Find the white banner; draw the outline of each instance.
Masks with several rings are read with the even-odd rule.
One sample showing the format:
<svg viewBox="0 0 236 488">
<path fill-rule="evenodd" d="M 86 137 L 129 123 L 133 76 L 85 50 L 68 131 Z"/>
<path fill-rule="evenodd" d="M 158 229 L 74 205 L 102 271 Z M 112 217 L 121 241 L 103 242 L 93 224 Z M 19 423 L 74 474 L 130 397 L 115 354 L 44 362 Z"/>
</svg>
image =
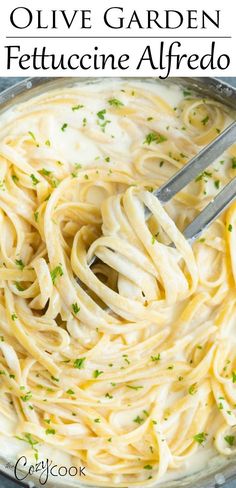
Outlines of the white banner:
<svg viewBox="0 0 236 488">
<path fill-rule="evenodd" d="M 236 76 L 236 31 L 235 27 L 236 7 L 235 2 L 209 1 L 197 0 L 193 1 L 183 0 L 177 4 L 175 0 L 167 0 L 160 2 L 149 0 L 144 3 L 131 0 L 70 1 L 58 0 L 9 0 L 1 6 L 0 27 L 0 76 L 152 76 L 164 78 L 168 76 Z"/>
</svg>

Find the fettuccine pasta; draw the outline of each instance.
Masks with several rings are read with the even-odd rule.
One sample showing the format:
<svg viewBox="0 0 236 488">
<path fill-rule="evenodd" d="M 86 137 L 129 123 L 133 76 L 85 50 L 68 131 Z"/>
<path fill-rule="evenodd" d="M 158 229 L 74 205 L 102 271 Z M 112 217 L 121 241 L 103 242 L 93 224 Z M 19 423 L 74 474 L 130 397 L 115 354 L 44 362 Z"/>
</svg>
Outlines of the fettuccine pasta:
<svg viewBox="0 0 236 488">
<path fill-rule="evenodd" d="M 194 469 L 194 456 L 205 450 L 229 458 L 236 453 L 236 293 L 236 208 L 235 204 L 209 227 L 191 247 L 183 235 L 184 229 L 236 173 L 236 144 L 164 207 L 152 194 L 231 122 L 232 116 L 227 108 L 215 101 L 201 98 L 176 86 L 162 85 L 155 82 L 112 80 L 73 84 L 52 90 L 19 104 L 1 115 L 0 162 L 0 438 L 17 447 L 17 456 L 24 454 L 36 461 L 41 459 L 44 447 L 55 447 L 67 456 L 69 465 L 85 467 L 86 476 L 82 483 L 98 486 L 148 486 L 162 480 L 170 472 L 177 479 L 188 465 Z M 151 210 L 151 217 L 146 221 L 145 208 Z"/>
</svg>

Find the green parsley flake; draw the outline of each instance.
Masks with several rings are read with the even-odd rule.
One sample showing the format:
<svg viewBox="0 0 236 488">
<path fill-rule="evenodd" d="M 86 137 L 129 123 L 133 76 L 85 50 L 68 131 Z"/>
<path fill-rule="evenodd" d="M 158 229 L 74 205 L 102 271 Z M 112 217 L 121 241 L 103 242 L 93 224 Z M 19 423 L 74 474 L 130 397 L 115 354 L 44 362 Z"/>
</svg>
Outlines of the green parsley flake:
<svg viewBox="0 0 236 488">
<path fill-rule="evenodd" d="M 146 137 L 143 143 L 143 144 L 147 144 L 149 145 L 153 142 L 155 142 L 157 144 L 167 141 L 167 138 L 161 134 L 159 133 L 150 132 Z"/>
<path fill-rule="evenodd" d="M 45 141 L 45 145 L 49 147 L 51 146 L 51 143 L 49 139 Z"/>
<path fill-rule="evenodd" d="M 59 382 L 60 381 L 59 378 L 57 378 L 53 376 L 51 376 L 51 379 L 54 381 Z"/>
<path fill-rule="evenodd" d="M 225 436 L 224 439 L 229 445 L 230 446 L 232 447 L 234 445 L 235 437 L 236 436 L 232 436 L 228 435 L 230 436 Z"/>
<path fill-rule="evenodd" d="M 96 378 L 100 376 L 100 375 L 104 373 L 103 371 L 95 370 L 93 373 L 93 377 Z"/>
<path fill-rule="evenodd" d="M 16 259 L 15 261 L 16 265 L 21 269 L 19 270 L 23 270 L 25 266 L 22 260 L 21 259 L 19 260 Z"/>
<path fill-rule="evenodd" d="M 215 180 L 214 183 L 215 186 L 218 190 L 220 187 L 220 180 Z"/>
<path fill-rule="evenodd" d="M 12 322 L 13 321 L 14 321 L 18 318 L 16 314 L 15 313 L 11 315 Z"/>
<path fill-rule="evenodd" d="M 76 111 L 80 109 L 84 108 L 84 105 L 80 104 L 77 105 L 72 107 L 72 111 Z"/>
<path fill-rule="evenodd" d="M 72 307 L 74 314 L 78 314 L 80 310 L 80 308 L 77 303 L 73 303 L 72 306 Z"/>
<path fill-rule="evenodd" d="M 14 183 L 17 183 L 19 181 L 19 177 L 18 179 L 17 175 L 12 175 L 12 181 L 13 179 Z"/>
<path fill-rule="evenodd" d="M 228 231 L 231 232 L 232 232 L 233 229 L 232 224 L 229 224 L 228 227 Z"/>
<path fill-rule="evenodd" d="M 84 363 L 86 359 L 87 358 L 79 358 L 75 360 L 73 366 L 75 367 L 73 368 L 79 369 L 83 369 L 84 367 Z"/>
<path fill-rule="evenodd" d="M 150 465 L 148 464 L 144 466 L 143 469 L 150 470 L 154 468 Z"/>
<path fill-rule="evenodd" d="M 153 362 L 158 361 L 161 359 L 160 352 L 159 354 L 155 356 L 151 356 L 151 359 Z"/>
<path fill-rule="evenodd" d="M 192 95 L 190 91 L 188 90 L 183 90 L 183 96 L 186 97 L 190 97 Z"/>
<path fill-rule="evenodd" d="M 46 434 L 47 435 L 55 435 L 56 432 L 55 429 L 52 429 L 48 428 L 48 430 L 47 428 L 45 432 Z"/>
<path fill-rule="evenodd" d="M 99 418 L 97 418 L 95 419 L 94 420 L 95 423 L 100 423 L 101 421 L 101 419 Z"/>
<path fill-rule="evenodd" d="M 114 397 L 108 393 L 106 393 L 105 396 L 107 398 L 111 399 Z"/>
<path fill-rule="evenodd" d="M 138 416 L 134 419 L 133 418 L 133 422 L 134 422 L 140 425 L 144 422 L 144 419 L 142 417 Z"/>
<path fill-rule="evenodd" d="M 29 401 L 32 397 L 32 393 L 30 391 L 25 395 L 20 397 L 23 402 L 25 402 Z"/>
<path fill-rule="evenodd" d="M 138 390 L 143 388 L 143 386 L 136 386 L 130 385 L 126 385 L 126 387 L 137 391 Z"/>
<path fill-rule="evenodd" d="M 24 438 L 17 436 L 16 437 L 17 439 L 25 442 L 29 444 L 34 452 L 35 452 L 34 456 L 37 462 L 38 458 L 38 451 L 36 447 L 35 446 L 40 443 L 34 439 L 31 435 L 30 433 L 24 433 Z"/>
<path fill-rule="evenodd" d="M 209 120 L 209 116 L 207 116 L 203 119 L 202 119 L 201 123 L 205 126 L 208 122 Z"/>
<path fill-rule="evenodd" d="M 55 284 L 55 281 L 57 277 L 59 277 L 63 276 L 64 272 L 63 274 L 62 266 L 60 263 L 58 266 L 53 269 L 50 273 L 53 284 Z"/>
<path fill-rule="evenodd" d="M 40 173 L 45 176 L 50 176 L 51 173 L 53 173 L 49 170 L 47 170 L 44 168 L 38 171 L 40 172 Z"/>
<path fill-rule="evenodd" d="M 34 174 L 31 174 L 30 177 L 34 186 L 36 186 L 39 182 L 39 181 L 35 176 Z"/>
<path fill-rule="evenodd" d="M 110 105 L 111 106 L 118 108 L 124 106 L 124 104 L 119 100 L 115 98 L 111 98 L 113 99 L 108 100 L 108 102 Z"/>
<path fill-rule="evenodd" d="M 202 432 L 200 433 L 199 433 L 193 436 L 194 441 L 200 444 L 201 444 L 206 441 L 207 434 L 203 432 Z"/>
<path fill-rule="evenodd" d="M 70 395 L 74 395 L 76 393 L 71 389 L 69 389 L 65 392 Z"/>
<path fill-rule="evenodd" d="M 195 180 L 197 182 L 203 180 L 205 181 L 203 182 L 207 182 L 208 181 L 208 177 L 209 179 L 212 175 L 212 173 L 205 171 L 201 173 Z"/>
<path fill-rule="evenodd" d="M 35 143 L 37 147 L 39 147 L 39 143 L 38 145 L 35 135 L 32 131 L 28 131 L 28 133 L 32 139 Z"/>
<path fill-rule="evenodd" d="M 236 157 L 233 157 L 231 160 L 232 164 L 232 168 L 235 169 L 236 169 Z"/>
<path fill-rule="evenodd" d="M 101 120 L 105 120 L 106 109 L 104 109 L 98 112 L 97 113 L 98 118 Z"/>
<path fill-rule="evenodd" d="M 34 218 L 36 222 L 38 222 L 39 214 L 39 212 L 37 211 L 35 212 L 34 213 Z"/>
<path fill-rule="evenodd" d="M 66 124 L 65 122 L 61 127 L 61 131 L 65 132 L 65 130 L 68 126 L 67 122 Z"/>
<path fill-rule="evenodd" d="M 194 383 L 194 384 L 190 386 L 188 391 L 190 395 L 193 395 L 197 393 L 197 383 Z"/>
<path fill-rule="evenodd" d="M 234 371 L 232 371 L 232 382 L 235 383 L 236 383 L 236 372 Z"/>
</svg>

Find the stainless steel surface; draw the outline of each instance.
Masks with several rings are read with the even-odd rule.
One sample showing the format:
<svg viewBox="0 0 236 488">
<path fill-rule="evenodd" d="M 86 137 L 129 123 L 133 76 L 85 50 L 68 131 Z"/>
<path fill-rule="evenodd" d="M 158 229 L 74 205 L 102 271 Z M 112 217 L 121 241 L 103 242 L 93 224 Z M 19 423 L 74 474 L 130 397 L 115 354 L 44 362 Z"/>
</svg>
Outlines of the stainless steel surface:
<svg viewBox="0 0 236 488">
<path fill-rule="evenodd" d="M 214 200 L 207 205 L 203 210 L 192 222 L 184 231 L 185 238 L 192 242 L 217 218 L 236 198 L 236 178 L 232 179 L 220 193 L 216 196 Z"/>
<path fill-rule="evenodd" d="M 190 182 L 195 179 L 198 175 L 212 163 L 229 147 L 235 143 L 236 139 L 236 122 L 234 122 L 228 127 L 207 146 L 203 149 L 168 180 L 166 184 L 161 187 L 152 193 L 164 204 L 169 201 Z M 148 218 L 151 214 L 147 212 L 146 215 Z"/>
<path fill-rule="evenodd" d="M 225 466 L 217 464 L 217 469 L 205 470 L 191 477 L 187 477 L 176 482 L 161 483 L 158 487 L 161 488 L 215 488 L 220 486 L 223 488 L 236 488 L 236 463 L 234 458 Z M 28 98 L 43 91 L 46 85 L 48 89 L 61 86 L 65 83 L 72 84 L 75 79 L 65 78 L 63 80 L 57 79 L 40 79 L 34 78 L 30 80 L 11 78 L 0 78 L 0 91 L 15 82 L 20 80 L 20 84 L 7 90 L 8 91 L 0 95 L 0 109 L 4 108 L 23 99 Z M 175 81 L 198 91 L 203 96 L 209 96 L 216 99 L 233 108 L 236 109 L 236 89 L 224 83 L 224 79 L 218 80 L 210 78 L 180 78 L 171 81 Z M 3 458 L 0 461 L 0 488 L 15 488 L 21 486 L 27 487 L 27 484 L 14 481 L 13 471 L 5 468 L 6 463 Z M 59 487 L 68 488 L 69 484 L 57 484 L 49 482 L 46 487 Z M 225 483 L 217 484 L 216 474 L 222 474 L 225 479 Z M 233 84 L 236 88 L 236 78 L 228 78 L 227 82 Z M 38 482 L 36 486 L 41 486 Z M 1 446 L 0 448 L 0 456 L 1 454 Z"/>
</svg>

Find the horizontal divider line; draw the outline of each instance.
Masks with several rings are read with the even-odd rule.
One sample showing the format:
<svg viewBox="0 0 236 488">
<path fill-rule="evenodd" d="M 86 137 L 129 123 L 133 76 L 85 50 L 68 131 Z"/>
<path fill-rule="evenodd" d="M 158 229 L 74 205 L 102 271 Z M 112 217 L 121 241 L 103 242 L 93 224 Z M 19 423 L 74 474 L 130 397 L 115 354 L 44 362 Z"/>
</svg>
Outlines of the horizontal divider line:
<svg viewBox="0 0 236 488">
<path fill-rule="evenodd" d="M 6 36 L 6 39 L 164 39 L 218 39 L 230 39 L 233 37 L 231 36 Z"/>
</svg>

